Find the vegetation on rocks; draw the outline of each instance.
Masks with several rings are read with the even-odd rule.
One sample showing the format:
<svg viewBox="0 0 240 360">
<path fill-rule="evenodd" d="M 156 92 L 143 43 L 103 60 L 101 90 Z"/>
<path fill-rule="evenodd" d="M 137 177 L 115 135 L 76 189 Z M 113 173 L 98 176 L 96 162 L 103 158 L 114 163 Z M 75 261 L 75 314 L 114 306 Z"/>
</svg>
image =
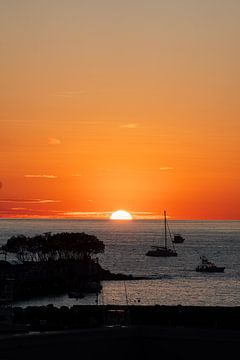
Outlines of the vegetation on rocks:
<svg viewBox="0 0 240 360">
<path fill-rule="evenodd" d="M 23 235 L 14 236 L 9 239 L 6 244 L 2 246 L 2 250 L 8 253 L 12 253 L 22 262 L 30 261 L 33 262 L 41 262 L 63 260 L 90 260 L 92 255 L 104 252 L 104 243 L 95 236 L 84 233 L 67 233 L 67 232 L 52 234 L 49 232 L 41 235 L 37 235 L 30 237 Z"/>
<path fill-rule="evenodd" d="M 93 256 L 104 252 L 104 243 L 95 236 L 87 234 L 83 232 L 79 233 L 67 232 L 52 234 L 48 232 L 41 235 L 37 235 L 30 237 L 23 235 L 14 236 L 9 239 L 6 244 L 2 246 L 1 251 L 6 254 L 13 254 L 19 261 L 14 263 L 6 261 L 0 261 L 0 299 L 9 296 L 9 285 L 11 288 L 11 295 L 12 299 L 16 300 L 48 295 L 52 295 L 75 291 L 80 291 L 85 293 L 92 292 L 92 282 L 100 284 L 100 280 L 119 280 L 132 279 L 132 275 L 117 274 L 113 274 L 108 270 L 103 269 L 98 262 Z M 100 291 L 101 286 L 97 285 L 96 291 Z"/>
</svg>

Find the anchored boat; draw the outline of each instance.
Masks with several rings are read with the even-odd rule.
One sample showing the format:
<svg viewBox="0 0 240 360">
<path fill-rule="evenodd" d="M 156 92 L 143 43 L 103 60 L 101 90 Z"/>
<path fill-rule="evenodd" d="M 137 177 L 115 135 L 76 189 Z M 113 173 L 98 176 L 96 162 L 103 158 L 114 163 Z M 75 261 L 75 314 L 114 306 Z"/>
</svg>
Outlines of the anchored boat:
<svg viewBox="0 0 240 360">
<path fill-rule="evenodd" d="M 197 266 L 195 270 L 198 272 L 205 272 L 212 273 L 216 272 L 220 273 L 224 272 L 225 268 L 226 267 L 219 267 L 214 264 L 214 263 L 209 261 L 205 256 L 201 256 L 200 259 L 201 259 L 201 263 Z"/>
<path fill-rule="evenodd" d="M 181 236 L 183 235 L 180 234 L 175 234 L 173 239 L 173 243 L 179 243 L 177 244 L 182 243 L 186 240 Z"/>
<path fill-rule="evenodd" d="M 174 247 L 174 245 L 171 239 L 172 244 L 172 248 L 170 248 L 167 246 L 168 238 L 168 233 L 170 237 L 171 238 L 171 237 L 167 222 L 166 211 L 164 211 L 164 246 L 152 246 L 150 250 L 146 253 L 146 256 L 159 257 L 173 257 L 177 256 L 177 253 Z"/>
</svg>

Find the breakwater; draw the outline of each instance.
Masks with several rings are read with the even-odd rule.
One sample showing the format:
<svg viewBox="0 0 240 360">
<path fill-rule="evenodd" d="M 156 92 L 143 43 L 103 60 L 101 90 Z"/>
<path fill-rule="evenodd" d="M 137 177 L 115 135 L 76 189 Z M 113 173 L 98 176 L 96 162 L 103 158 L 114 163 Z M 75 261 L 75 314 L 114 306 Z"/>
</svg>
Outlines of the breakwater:
<svg viewBox="0 0 240 360">
<path fill-rule="evenodd" d="M 149 326 L 175 327 L 196 328 L 206 328 L 225 329 L 240 330 L 240 307 L 208 307 L 174 306 L 101 306 L 77 306 L 56 308 L 52 305 L 36 307 L 31 306 L 24 308 L 16 307 L 12 309 L 12 313 L 13 323 L 27 326 L 29 331 L 34 331 L 69 330 L 85 328 L 106 327 L 119 327 L 124 326 L 128 327 Z"/>
</svg>

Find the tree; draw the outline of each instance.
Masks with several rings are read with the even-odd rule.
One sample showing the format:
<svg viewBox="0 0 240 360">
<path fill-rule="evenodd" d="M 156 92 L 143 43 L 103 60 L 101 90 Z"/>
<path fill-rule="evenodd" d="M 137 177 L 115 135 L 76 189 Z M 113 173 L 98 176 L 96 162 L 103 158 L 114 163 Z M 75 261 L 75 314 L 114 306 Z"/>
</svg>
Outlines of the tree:
<svg viewBox="0 0 240 360">
<path fill-rule="evenodd" d="M 29 261 L 41 262 L 45 261 L 72 260 L 87 260 L 91 259 L 91 256 L 100 253 L 104 253 L 104 243 L 95 236 L 84 233 L 66 233 L 68 232 L 52 234 L 48 232 L 41 235 L 36 235 L 32 237 L 27 237 L 23 235 L 14 236 L 9 239 L 6 244 L 2 246 L 2 250 L 10 253 L 14 253 L 19 260 L 24 262 Z"/>
</svg>

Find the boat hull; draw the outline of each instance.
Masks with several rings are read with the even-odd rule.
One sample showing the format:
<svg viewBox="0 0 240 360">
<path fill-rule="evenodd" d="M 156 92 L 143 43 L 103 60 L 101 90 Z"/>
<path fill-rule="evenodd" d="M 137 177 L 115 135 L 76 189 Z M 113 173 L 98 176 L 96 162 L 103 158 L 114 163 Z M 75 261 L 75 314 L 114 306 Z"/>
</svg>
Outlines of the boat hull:
<svg viewBox="0 0 240 360">
<path fill-rule="evenodd" d="M 212 273 L 223 273 L 225 269 L 225 267 L 208 268 L 203 268 L 197 267 L 196 270 L 197 272 Z"/>
<path fill-rule="evenodd" d="M 171 242 L 175 243 L 179 243 L 177 244 L 183 243 L 185 239 L 180 235 L 175 235 L 173 241 Z"/>
<path fill-rule="evenodd" d="M 166 246 L 152 246 L 152 250 L 150 250 L 145 254 L 146 256 L 157 257 L 175 257 L 177 256 L 177 252 L 175 250 L 173 245 L 173 249 L 167 247 L 167 228 L 170 236 L 171 238 L 171 234 L 169 229 L 167 225 L 166 215 L 166 211 L 164 211 L 164 230 L 165 228 L 164 237 L 165 240 L 164 245 Z M 179 234 L 176 234 L 175 237 L 182 238 Z"/>
<path fill-rule="evenodd" d="M 177 253 L 175 252 L 170 252 L 154 251 L 155 250 L 151 251 L 151 250 L 147 252 L 146 255 L 146 256 L 159 257 L 176 257 L 177 255 Z"/>
</svg>

